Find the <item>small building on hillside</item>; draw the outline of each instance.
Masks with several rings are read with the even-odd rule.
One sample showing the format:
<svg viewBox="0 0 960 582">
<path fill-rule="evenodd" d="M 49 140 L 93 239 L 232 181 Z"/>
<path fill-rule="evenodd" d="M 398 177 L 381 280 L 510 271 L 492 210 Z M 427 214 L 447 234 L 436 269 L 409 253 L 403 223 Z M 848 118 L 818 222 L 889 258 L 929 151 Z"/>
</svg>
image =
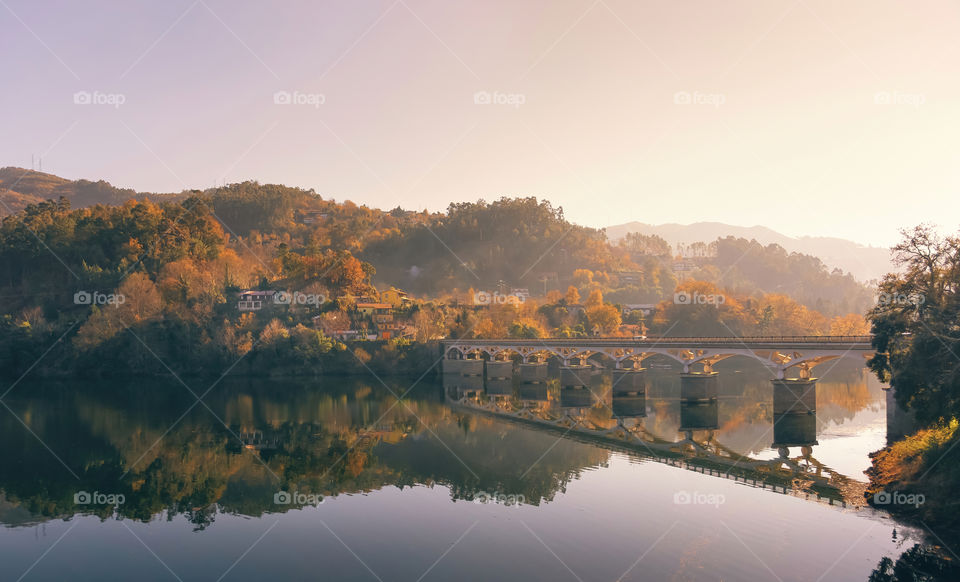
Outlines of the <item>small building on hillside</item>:
<svg viewBox="0 0 960 582">
<path fill-rule="evenodd" d="M 361 315 L 371 317 L 375 324 L 393 322 L 393 306 L 388 303 L 357 303 L 357 310 Z"/>
<path fill-rule="evenodd" d="M 325 318 L 324 315 L 317 315 L 312 318 L 314 327 L 321 330 L 326 336 L 343 341 L 350 340 L 354 340 L 360 338 L 360 332 L 350 328 L 350 320 L 344 317 L 340 320 Z"/>
<path fill-rule="evenodd" d="M 357 305 L 365 303 L 378 303 L 378 299 L 374 297 L 367 295 L 357 295 L 346 293 L 339 298 Z"/>
<path fill-rule="evenodd" d="M 645 317 L 651 315 L 656 309 L 656 304 L 624 304 L 622 307 L 622 315 L 626 316 L 637 311 L 641 312 Z"/>
<path fill-rule="evenodd" d="M 634 285 L 638 285 L 642 284 L 645 272 L 637 270 L 631 271 L 624 270 L 622 271 L 617 271 L 616 275 L 620 282 L 621 286 Z"/>
<path fill-rule="evenodd" d="M 397 288 L 391 287 L 391 288 L 380 293 L 380 298 L 383 303 L 388 303 L 395 308 L 403 308 L 410 304 L 413 300 L 409 297 L 407 293 Z"/>
<path fill-rule="evenodd" d="M 313 224 L 324 221 L 330 216 L 326 212 L 314 210 L 304 210 L 299 212 L 299 222 L 303 224 Z"/>
<path fill-rule="evenodd" d="M 413 335 L 413 330 L 408 325 L 393 321 L 395 322 L 389 322 L 377 324 L 377 335 L 379 340 L 386 340 L 410 337 Z"/>
<path fill-rule="evenodd" d="M 252 290 L 248 290 L 239 293 L 238 309 L 241 311 L 257 311 L 261 309 L 266 305 L 271 305 L 277 292 L 273 290 L 260 291 Z"/>
</svg>

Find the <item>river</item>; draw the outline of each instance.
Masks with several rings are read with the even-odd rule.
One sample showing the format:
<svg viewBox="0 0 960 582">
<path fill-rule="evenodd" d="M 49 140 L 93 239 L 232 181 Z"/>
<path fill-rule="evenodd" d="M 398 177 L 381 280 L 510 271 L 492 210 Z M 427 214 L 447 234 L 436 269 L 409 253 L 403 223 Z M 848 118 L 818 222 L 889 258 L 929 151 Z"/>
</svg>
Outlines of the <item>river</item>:
<svg viewBox="0 0 960 582">
<path fill-rule="evenodd" d="M 831 367 L 817 385 L 816 414 L 773 415 L 771 378 L 762 370 L 720 365 L 716 400 L 681 403 L 677 370 L 648 369 L 642 394 L 612 397 L 610 374 L 592 374 L 586 388 L 573 394 L 553 380 L 540 384 L 500 383 L 485 386 L 481 378 L 378 378 L 267 380 L 104 381 L 97 383 L 25 383 L 12 389 L 0 414 L 0 579 L 7 580 L 701 580 L 866 580 L 883 556 L 893 559 L 922 539 L 922 533 L 860 503 L 869 453 L 885 446 L 886 410 L 884 387 L 860 366 L 844 363 Z"/>
</svg>

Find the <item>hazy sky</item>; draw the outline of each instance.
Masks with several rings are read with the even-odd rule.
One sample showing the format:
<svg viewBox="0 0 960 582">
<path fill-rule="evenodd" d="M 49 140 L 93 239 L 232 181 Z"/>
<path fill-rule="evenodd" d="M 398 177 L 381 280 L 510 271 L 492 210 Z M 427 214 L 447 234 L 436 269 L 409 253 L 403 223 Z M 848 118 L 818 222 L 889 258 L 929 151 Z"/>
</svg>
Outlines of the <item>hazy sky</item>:
<svg viewBox="0 0 960 582">
<path fill-rule="evenodd" d="M 742 225 L 762 224 L 791 235 L 830 235 L 882 246 L 896 241 L 898 228 L 929 220 L 955 231 L 960 221 L 960 5 L 954 1 L 832 1 L 444 0 L 240 1 L 234 0 L 0 1 L 0 165 L 30 166 L 31 154 L 43 155 L 43 170 L 71 178 L 106 179 L 115 185 L 149 191 L 176 191 L 250 179 L 314 188 L 323 196 L 384 208 L 443 209 L 448 202 L 533 194 L 563 206 L 569 219 L 593 227 L 636 220 L 653 223 L 713 220 Z"/>
</svg>

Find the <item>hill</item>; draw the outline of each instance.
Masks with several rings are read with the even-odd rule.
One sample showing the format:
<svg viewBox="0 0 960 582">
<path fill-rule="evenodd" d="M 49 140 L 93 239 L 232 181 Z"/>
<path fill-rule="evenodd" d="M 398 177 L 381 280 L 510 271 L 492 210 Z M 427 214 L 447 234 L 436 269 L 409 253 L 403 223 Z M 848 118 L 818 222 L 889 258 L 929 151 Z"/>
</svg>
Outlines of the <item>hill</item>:
<svg viewBox="0 0 960 582">
<path fill-rule="evenodd" d="M 184 197 L 176 194 L 164 194 L 140 193 L 130 188 L 118 188 L 103 180 L 93 181 L 83 179 L 71 180 L 47 173 L 16 167 L 0 167 L 0 216 L 20 211 L 30 204 L 34 204 L 47 200 L 57 200 L 62 197 L 70 201 L 72 207 L 79 208 L 92 206 L 98 204 L 121 204 L 129 199 L 141 200 L 149 196 L 152 199 L 175 200 Z"/>
<path fill-rule="evenodd" d="M 889 249 L 877 247 L 864 246 L 849 240 L 831 237 L 790 237 L 763 226 L 744 227 L 715 222 L 701 222 L 685 225 L 674 223 L 655 225 L 638 222 L 631 222 L 605 228 L 608 238 L 615 242 L 632 232 L 660 236 L 676 249 L 698 242 L 709 242 L 730 236 L 756 241 L 764 245 L 777 244 L 787 251 L 817 256 L 830 268 L 837 268 L 850 273 L 860 281 L 878 280 L 892 268 Z"/>
</svg>

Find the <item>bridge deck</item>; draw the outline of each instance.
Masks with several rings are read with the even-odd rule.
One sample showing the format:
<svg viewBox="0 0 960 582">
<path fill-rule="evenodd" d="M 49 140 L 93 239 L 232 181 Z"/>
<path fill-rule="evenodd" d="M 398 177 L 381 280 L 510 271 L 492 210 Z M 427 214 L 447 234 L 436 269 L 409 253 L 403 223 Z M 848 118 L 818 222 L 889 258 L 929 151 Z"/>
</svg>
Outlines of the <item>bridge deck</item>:
<svg viewBox="0 0 960 582">
<path fill-rule="evenodd" d="M 849 350 L 872 350 L 872 336 L 765 336 L 743 337 L 665 337 L 625 338 L 605 337 L 560 339 L 554 338 L 532 339 L 454 339 L 442 340 L 443 346 L 456 346 L 467 344 L 474 346 L 498 346 L 505 345 L 514 346 L 547 347 L 570 346 L 587 347 L 591 346 L 644 348 L 735 347 L 753 349 L 811 348 Z"/>
</svg>

